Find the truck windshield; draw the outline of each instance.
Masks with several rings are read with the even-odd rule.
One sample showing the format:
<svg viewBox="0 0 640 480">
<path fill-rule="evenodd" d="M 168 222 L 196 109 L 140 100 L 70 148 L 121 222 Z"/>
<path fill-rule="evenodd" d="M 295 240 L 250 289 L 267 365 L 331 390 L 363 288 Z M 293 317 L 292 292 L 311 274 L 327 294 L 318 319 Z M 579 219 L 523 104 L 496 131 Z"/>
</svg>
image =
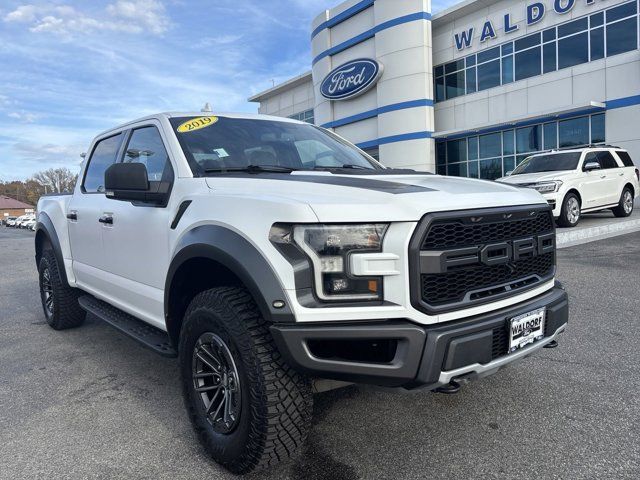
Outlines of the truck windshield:
<svg viewBox="0 0 640 480">
<path fill-rule="evenodd" d="M 511 173 L 513 175 L 558 171 L 575 170 L 578 166 L 579 161 L 581 156 L 581 152 L 568 152 L 564 153 L 556 153 L 537 155 L 528 157 Z"/>
<path fill-rule="evenodd" d="M 371 170 L 384 168 L 361 150 L 328 131 L 309 124 L 300 124 L 291 122 L 210 116 L 206 117 L 178 117 L 169 119 L 194 174 L 198 175 L 220 173 L 229 171 L 272 172 L 287 172 L 297 170 L 360 170 L 364 169 Z"/>
</svg>

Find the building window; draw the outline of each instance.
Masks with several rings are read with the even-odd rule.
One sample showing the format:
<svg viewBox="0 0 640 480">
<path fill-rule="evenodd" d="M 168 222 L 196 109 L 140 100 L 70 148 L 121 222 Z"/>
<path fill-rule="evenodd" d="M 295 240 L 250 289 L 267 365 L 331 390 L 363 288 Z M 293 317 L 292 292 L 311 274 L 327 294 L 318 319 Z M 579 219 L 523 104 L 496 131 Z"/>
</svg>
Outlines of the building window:
<svg viewBox="0 0 640 480">
<path fill-rule="evenodd" d="M 491 180 L 504 176 L 530 155 L 546 150 L 567 147 L 576 147 L 605 142 L 605 113 L 591 115 L 531 125 L 525 127 L 508 129 L 498 132 L 448 140 L 438 140 L 436 146 L 437 174 L 456 176 L 464 176 Z"/>
<path fill-rule="evenodd" d="M 378 147 L 375 147 L 373 148 L 366 149 L 363 151 L 375 159 L 379 161 L 379 149 Z"/>
<path fill-rule="evenodd" d="M 435 100 L 438 102 L 547 73 L 638 49 L 638 1 L 634 0 L 597 13 L 570 21 L 534 34 L 509 42 L 434 68 Z"/>
<path fill-rule="evenodd" d="M 314 113 L 314 109 L 311 109 L 289 116 L 289 118 L 301 121 L 312 124 L 316 123 L 315 122 Z"/>
</svg>

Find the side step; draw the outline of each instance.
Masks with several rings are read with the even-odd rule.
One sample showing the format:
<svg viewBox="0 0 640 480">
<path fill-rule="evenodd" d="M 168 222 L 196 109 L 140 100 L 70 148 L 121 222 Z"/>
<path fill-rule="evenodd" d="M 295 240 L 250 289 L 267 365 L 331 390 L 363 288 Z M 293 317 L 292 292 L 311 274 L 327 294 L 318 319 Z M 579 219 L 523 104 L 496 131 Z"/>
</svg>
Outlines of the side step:
<svg viewBox="0 0 640 480">
<path fill-rule="evenodd" d="M 144 322 L 90 295 L 79 297 L 79 304 L 86 311 L 94 315 L 140 343 L 144 346 L 165 357 L 177 357 L 178 353 L 172 346 L 167 333 Z"/>
</svg>

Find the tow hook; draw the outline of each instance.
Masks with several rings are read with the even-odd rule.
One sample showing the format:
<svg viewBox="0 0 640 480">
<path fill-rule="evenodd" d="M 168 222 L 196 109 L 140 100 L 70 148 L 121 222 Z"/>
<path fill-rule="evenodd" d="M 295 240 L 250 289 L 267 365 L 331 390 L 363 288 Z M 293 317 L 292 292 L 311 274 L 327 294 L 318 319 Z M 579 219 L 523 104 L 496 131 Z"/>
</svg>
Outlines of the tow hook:
<svg viewBox="0 0 640 480">
<path fill-rule="evenodd" d="M 462 386 L 462 385 L 455 380 L 451 380 L 449 384 L 440 387 L 435 390 L 436 393 L 439 393 L 449 395 L 455 394 L 459 392 Z"/>
<path fill-rule="evenodd" d="M 544 346 L 544 348 L 551 349 L 558 347 L 558 343 L 556 340 L 552 340 L 552 341 L 548 343 L 548 344 Z"/>
</svg>

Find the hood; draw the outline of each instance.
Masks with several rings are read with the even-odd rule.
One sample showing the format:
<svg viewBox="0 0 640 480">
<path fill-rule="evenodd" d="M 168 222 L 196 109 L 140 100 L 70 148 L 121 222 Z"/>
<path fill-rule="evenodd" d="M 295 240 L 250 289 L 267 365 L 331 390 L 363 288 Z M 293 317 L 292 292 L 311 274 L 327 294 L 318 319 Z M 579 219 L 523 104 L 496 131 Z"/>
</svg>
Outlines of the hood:
<svg viewBox="0 0 640 480">
<path fill-rule="evenodd" d="M 575 172 L 570 170 L 568 171 L 563 171 L 543 172 L 526 174 L 514 175 L 503 177 L 497 180 L 499 182 L 511 184 L 528 184 L 542 182 L 546 181 L 561 180 L 571 175 Z"/>
<path fill-rule="evenodd" d="M 209 188 L 231 195 L 251 196 L 257 200 L 264 200 L 301 203 L 309 205 L 321 222 L 417 221 L 427 213 L 432 212 L 547 203 L 537 191 L 489 181 L 424 174 L 374 175 L 346 175 L 323 172 L 300 172 L 288 174 L 272 173 L 237 175 L 225 175 L 206 177 Z"/>
</svg>

